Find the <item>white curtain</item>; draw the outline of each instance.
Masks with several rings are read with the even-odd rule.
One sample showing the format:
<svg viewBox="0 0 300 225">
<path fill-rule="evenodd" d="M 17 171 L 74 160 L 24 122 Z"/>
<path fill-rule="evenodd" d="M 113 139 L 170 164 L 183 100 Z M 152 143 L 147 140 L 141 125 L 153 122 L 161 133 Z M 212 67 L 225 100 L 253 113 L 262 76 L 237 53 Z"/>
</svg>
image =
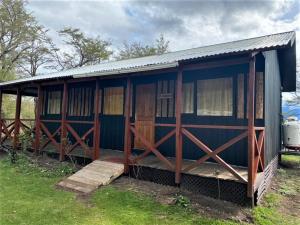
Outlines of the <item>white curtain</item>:
<svg viewBox="0 0 300 225">
<path fill-rule="evenodd" d="M 232 88 L 232 78 L 231 77 L 227 78 L 223 78 L 204 80 L 197 80 L 197 115 L 214 116 L 232 116 L 233 107 Z"/>
</svg>

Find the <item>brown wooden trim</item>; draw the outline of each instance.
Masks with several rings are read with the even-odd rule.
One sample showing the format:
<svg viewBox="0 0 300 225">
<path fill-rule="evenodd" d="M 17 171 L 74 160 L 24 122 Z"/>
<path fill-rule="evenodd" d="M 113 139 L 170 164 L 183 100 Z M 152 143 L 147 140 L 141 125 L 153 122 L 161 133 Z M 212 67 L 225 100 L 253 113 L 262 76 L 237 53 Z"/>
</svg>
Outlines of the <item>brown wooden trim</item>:
<svg viewBox="0 0 300 225">
<path fill-rule="evenodd" d="M 93 156 L 93 160 L 95 160 L 99 158 L 100 144 L 100 131 L 99 114 L 99 93 L 99 82 L 97 79 L 96 83 L 94 100 L 94 127 L 93 132 L 94 130 L 93 137 L 93 145 L 94 149 Z"/>
<path fill-rule="evenodd" d="M 66 153 L 66 154 L 70 154 L 77 146 L 79 144 L 80 144 L 78 140 L 76 138 L 76 142 L 70 147 Z M 90 128 L 81 138 L 82 141 L 85 141 L 89 134 L 92 134 L 90 133 L 94 132 L 94 127 Z"/>
<path fill-rule="evenodd" d="M 170 124 L 158 123 L 153 124 L 157 127 L 176 127 L 176 124 Z"/>
<path fill-rule="evenodd" d="M 84 143 L 82 139 L 72 127 L 68 124 L 66 124 L 66 128 L 72 135 L 81 146 L 83 149 L 86 156 L 87 154 L 90 155 L 89 150 L 90 149 L 89 146 Z M 92 127 L 91 129 L 93 129 Z"/>
<path fill-rule="evenodd" d="M 35 154 L 37 154 L 39 152 L 40 148 L 41 131 L 40 124 L 40 117 L 42 109 L 43 102 L 42 101 L 43 98 L 42 97 L 43 93 L 40 84 L 38 87 L 38 95 L 36 104 L 35 108 L 36 106 L 35 114 L 36 112 L 35 118 L 36 122 L 35 139 L 35 144 L 34 148 L 35 150 Z"/>
<path fill-rule="evenodd" d="M 43 131 L 51 141 L 57 149 L 59 152 L 60 150 L 60 145 L 54 138 L 45 125 L 41 122 L 40 124 L 41 128 Z"/>
<path fill-rule="evenodd" d="M 247 184 L 247 180 L 243 177 L 232 167 L 228 164 L 221 158 L 217 155 L 214 155 L 212 150 L 197 138 L 194 135 L 184 128 L 182 128 L 182 133 L 187 137 L 195 144 L 206 153 L 211 155 L 212 158 L 226 169 L 229 171 L 237 178 L 242 182 Z"/>
<path fill-rule="evenodd" d="M 210 158 L 217 155 L 218 154 L 229 148 L 229 147 L 238 142 L 244 138 L 247 137 L 248 133 L 248 131 L 246 131 L 241 134 L 235 137 L 224 144 L 213 151 L 214 152 L 209 153 L 206 155 L 197 160 L 195 163 L 189 166 L 184 169 L 184 172 L 187 172 L 195 168 L 200 164 L 203 163 Z"/>
<path fill-rule="evenodd" d="M 63 94 L 62 102 L 61 117 L 61 135 L 60 152 L 60 158 L 59 156 L 60 161 L 63 161 L 65 158 L 65 147 L 67 142 L 66 137 L 67 139 L 66 119 L 68 96 L 68 86 L 66 81 L 64 81 Z"/>
<path fill-rule="evenodd" d="M 155 143 L 154 148 L 156 148 L 156 149 L 162 144 L 166 141 L 176 133 L 176 129 L 174 129 L 168 133 L 158 141 Z M 152 152 L 150 151 L 152 150 L 148 149 L 141 154 L 135 158 L 130 161 L 133 163 L 133 164 L 137 162 L 145 157 Z"/>
<path fill-rule="evenodd" d="M 128 173 L 129 171 L 129 158 L 131 154 L 131 139 L 130 124 L 130 120 L 131 102 L 131 82 L 130 78 L 127 78 L 126 94 L 125 105 L 125 125 L 124 150 L 125 156 L 124 165 L 124 169 L 125 173 Z"/>
<path fill-rule="evenodd" d="M 181 119 L 182 99 L 182 72 L 183 74 L 182 67 L 181 68 L 180 66 L 177 74 L 176 91 L 176 104 L 175 108 L 176 112 L 176 129 L 175 127 L 176 135 L 175 133 L 176 141 L 176 152 L 175 181 L 176 184 L 179 184 L 181 179 L 182 161 L 182 135 L 181 131 L 182 127 L 181 123 Z"/>
<path fill-rule="evenodd" d="M 10 123 L 8 126 L 6 126 L 5 121 L 6 120 L 2 120 L 2 133 L 4 133 L 4 137 L 2 139 L 2 143 L 5 142 L 6 139 L 8 138 L 13 139 L 12 132 L 13 132 L 15 127 L 14 124 L 15 122 Z"/>
<path fill-rule="evenodd" d="M 171 162 L 160 153 L 157 149 L 153 147 L 149 141 L 144 138 L 144 137 L 137 132 L 135 128 L 131 126 L 130 129 L 133 134 L 134 134 L 136 138 L 140 139 L 140 141 L 144 144 L 146 148 L 150 149 L 159 159 L 163 162 L 173 171 L 174 171 L 174 167 Z"/>
<path fill-rule="evenodd" d="M 248 180 L 247 193 L 248 197 L 249 197 L 253 198 L 254 192 L 255 175 L 254 166 L 254 151 L 255 143 L 254 137 L 255 133 L 254 124 L 254 105 L 255 83 L 255 57 L 251 57 L 249 64 L 249 68 L 248 89 L 248 100 L 247 104 L 248 112 Z"/>
<path fill-rule="evenodd" d="M 64 122 L 71 124 L 94 124 L 94 121 L 77 121 L 71 120 L 67 120 Z"/>
<path fill-rule="evenodd" d="M 50 137 L 44 144 L 43 142 L 43 145 L 39 148 L 39 152 L 40 151 L 46 147 L 51 141 Z M 53 137 L 53 140 L 56 135 L 57 133 L 58 135 L 59 130 L 60 132 L 61 126 L 59 126 L 56 131 L 52 134 L 51 135 L 52 139 Z M 40 126 L 41 128 L 41 123 Z"/>
<path fill-rule="evenodd" d="M 203 125 L 189 124 L 185 124 L 181 126 L 184 128 L 194 128 L 211 129 L 221 129 L 238 130 L 246 130 L 249 128 L 246 126 L 235 126 L 219 125 Z"/>
<path fill-rule="evenodd" d="M 19 145 L 19 141 L 20 125 L 20 118 L 21 108 L 21 104 L 22 98 L 21 91 L 18 87 L 17 92 L 16 106 L 15 119 L 15 123 L 14 134 L 13 145 L 13 149 L 15 150 L 17 149 Z"/>
</svg>

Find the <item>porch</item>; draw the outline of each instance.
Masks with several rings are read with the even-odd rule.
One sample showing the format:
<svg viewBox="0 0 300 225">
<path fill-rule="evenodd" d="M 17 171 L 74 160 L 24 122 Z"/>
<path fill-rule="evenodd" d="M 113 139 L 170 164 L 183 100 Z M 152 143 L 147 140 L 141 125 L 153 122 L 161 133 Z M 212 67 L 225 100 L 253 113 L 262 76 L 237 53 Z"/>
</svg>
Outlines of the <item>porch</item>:
<svg viewBox="0 0 300 225">
<path fill-rule="evenodd" d="M 88 158 L 122 162 L 126 173 L 130 175 L 151 180 L 161 177 L 160 182 L 173 185 L 191 186 L 187 180 L 212 184 L 210 188 L 205 188 L 215 193 L 219 184 L 219 180 L 227 185 L 234 187 L 227 189 L 228 195 L 235 195 L 234 188 L 240 186 L 241 194 L 235 198 L 252 198 L 260 180 L 260 175 L 264 168 L 264 146 L 265 128 L 255 123 L 255 78 L 256 74 L 255 61 L 255 56 L 239 58 L 232 60 L 222 60 L 181 66 L 163 76 L 165 80 L 161 80 L 159 72 L 151 77 L 145 75 L 134 77 L 127 76 L 117 80 L 103 80 L 99 78 L 83 79 L 73 79 L 41 83 L 34 86 L 37 98 L 36 111 L 36 116 L 31 130 L 34 138 L 33 147 L 37 154 L 44 151 L 58 154 L 61 161 L 70 155 Z M 209 98 L 205 83 L 209 86 L 217 85 L 224 88 L 233 106 L 228 108 L 226 103 L 221 109 L 213 108 L 219 117 L 212 116 L 208 120 L 206 107 L 203 112 L 192 106 L 197 103 L 196 94 L 193 90 L 202 90 L 204 101 Z M 9 138 L 14 149 L 18 148 L 20 143 L 19 136 L 25 129 L 30 129 L 20 117 L 21 103 L 21 96 L 26 94 L 26 85 L 23 89 L 17 86 L 16 116 L 12 122 L 2 117 L 1 124 L 1 140 L 4 144 Z M 194 80 L 193 74 L 187 74 L 190 80 L 183 81 L 183 71 L 219 68 L 222 72 L 227 66 L 235 66 L 237 72 L 226 77 L 216 76 L 214 82 L 208 82 L 207 74 L 204 74 L 202 80 Z M 108 138 L 100 135 L 106 132 L 105 128 L 116 126 L 106 118 L 117 118 L 119 135 L 123 141 L 117 149 L 122 151 L 104 150 L 103 144 Z M 221 155 L 229 151 L 233 145 L 236 153 L 243 153 L 244 167 L 236 166 Z M 248 77 L 248 96 L 243 95 L 243 101 L 237 103 L 236 95 L 239 79 L 242 85 L 241 93 L 246 93 L 245 84 Z M 182 113 L 184 81 L 190 103 L 186 107 L 186 111 Z M 193 145 L 193 160 L 183 156 Z M 81 91 L 82 95 L 76 96 L 78 86 L 86 86 L 86 92 Z M 173 156 L 166 155 L 161 149 L 162 145 L 166 149 L 172 149 Z M 242 70 L 245 75 L 249 68 L 249 76 L 241 76 L 238 72 Z M 112 100 L 111 96 L 117 96 L 115 104 L 110 104 Z M 136 175 L 136 169 L 141 167 L 143 172 Z M 239 148 L 237 143 L 243 141 L 243 148 Z M 219 136 L 218 142 L 214 140 L 214 136 Z M 164 130 L 156 133 L 156 128 Z M 209 142 L 206 137 L 209 132 Z M 196 89 L 197 85 L 203 89 Z M 173 147 L 166 147 L 171 143 Z M 144 149 L 139 152 L 135 149 Z M 82 115 L 87 116 L 83 120 Z M 200 189 L 196 185 L 195 190 Z"/>
</svg>

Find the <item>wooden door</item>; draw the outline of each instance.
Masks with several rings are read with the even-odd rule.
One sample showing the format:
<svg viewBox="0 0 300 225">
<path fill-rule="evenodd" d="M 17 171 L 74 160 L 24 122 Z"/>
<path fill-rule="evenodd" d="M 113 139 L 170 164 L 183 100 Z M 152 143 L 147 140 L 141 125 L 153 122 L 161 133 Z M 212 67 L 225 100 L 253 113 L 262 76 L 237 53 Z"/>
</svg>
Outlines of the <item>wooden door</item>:
<svg viewBox="0 0 300 225">
<path fill-rule="evenodd" d="M 137 85 L 136 88 L 136 103 L 135 110 L 136 108 L 135 117 L 135 126 L 138 133 L 144 137 L 148 141 L 152 144 L 154 144 L 154 133 L 155 129 L 154 125 L 155 117 L 155 87 L 156 87 L 154 83 L 152 84 L 145 84 Z M 145 149 L 145 147 L 143 143 L 135 137 L 134 147 L 138 149 Z"/>
</svg>

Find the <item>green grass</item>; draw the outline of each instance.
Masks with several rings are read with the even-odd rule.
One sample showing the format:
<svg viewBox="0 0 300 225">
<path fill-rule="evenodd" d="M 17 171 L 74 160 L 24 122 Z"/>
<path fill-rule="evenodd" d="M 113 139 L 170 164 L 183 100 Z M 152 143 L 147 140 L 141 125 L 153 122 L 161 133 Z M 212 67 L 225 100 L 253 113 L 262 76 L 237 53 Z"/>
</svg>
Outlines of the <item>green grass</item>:
<svg viewBox="0 0 300 225">
<path fill-rule="evenodd" d="M 298 155 L 282 155 L 282 162 L 291 163 L 300 165 L 300 156 Z"/>
<path fill-rule="evenodd" d="M 279 224 L 292 225 L 296 225 L 300 224 L 300 219 L 289 215 L 287 215 L 288 211 L 285 207 L 281 205 L 284 201 L 286 205 L 287 204 L 292 204 L 291 200 L 297 195 L 298 195 L 300 191 L 300 187 L 298 183 L 299 177 L 299 170 L 290 170 L 278 169 L 278 173 L 277 177 L 278 181 L 278 187 L 270 192 L 266 194 L 263 204 L 260 205 L 254 208 L 253 213 L 254 220 L 256 224 L 267 225 Z"/>
<path fill-rule="evenodd" d="M 57 168 L 49 169 L 42 168 L 36 164 L 29 161 L 27 157 L 23 156 L 19 156 L 16 164 L 11 164 L 8 158 L 0 159 L 0 224 L 11 225 L 11 224 L 22 225 L 41 225 L 56 224 L 60 225 L 71 224 L 129 224 L 170 224 L 174 225 L 179 224 L 214 224 L 218 225 L 239 224 L 229 220 L 218 220 L 204 217 L 205 213 L 201 214 L 197 214 L 189 205 L 189 201 L 181 199 L 184 204 L 172 205 L 163 205 L 155 201 L 149 196 L 129 191 L 122 190 L 109 186 L 101 188 L 92 195 L 90 200 L 85 199 L 81 200 L 77 199 L 76 194 L 56 189 L 55 184 L 64 176 L 73 172 L 73 168 L 65 164 L 61 164 Z M 254 223 L 260 225 L 287 224 L 300 224 L 300 220 L 295 217 L 287 215 L 282 210 L 281 204 L 285 201 L 285 203 L 290 204 L 289 199 L 293 199 L 300 192 L 300 188 L 297 182 L 299 179 L 299 170 L 279 169 L 277 179 L 280 181 L 276 188 L 267 194 L 262 205 L 255 207 L 252 211 L 252 215 Z"/>
<path fill-rule="evenodd" d="M 0 179 L 1 183 L 0 198 L 0 218 L 1 224 L 9 225 L 14 224 L 19 225 L 24 224 L 41 225 L 56 224 L 60 225 L 69 224 L 140 224 L 225 224 L 236 224 L 231 221 L 226 221 L 210 219 L 201 217 L 191 210 L 176 206 L 168 206 L 157 203 L 149 197 L 128 191 L 121 191 L 111 187 L 100 188 L 91 198 L 91 205 L 77 199 L 74 193 L 67 192 L 54 188 L 57 182 L 66 171 L 65 170 L 49 171 L 40 168 L 33 164 L 26 162 L 26 159 L 22 158 L 14 165 L 10 164 L 9 160 L 5 159 L 0 160 Z"/>
</svg>

